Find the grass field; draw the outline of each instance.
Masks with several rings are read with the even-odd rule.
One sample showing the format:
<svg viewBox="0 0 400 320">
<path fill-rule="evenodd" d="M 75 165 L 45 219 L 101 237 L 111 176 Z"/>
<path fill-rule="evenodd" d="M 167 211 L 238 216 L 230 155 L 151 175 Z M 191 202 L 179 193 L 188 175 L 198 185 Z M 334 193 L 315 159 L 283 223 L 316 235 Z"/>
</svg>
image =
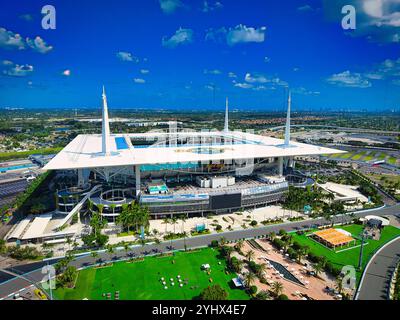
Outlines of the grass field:
<svg viewBox="0 0 400 320">
<path fill-rule="evenodd" d="M 218 258 L 218 251 L 210 248 L 189 252 L 177 252 L 174 256 L 148 257 L 141 261 L 133 262 L 118 262 L 109 267 L 101 268 L 88 268 L 79 272 L 78 278 L 74 289 L 57 289 L 55 294 L 58 299 L 71 300 L 80 300 L 84 298 L 91 300 L 105 300 L 102 293 L 111 293 L 113 300 L 115 291 L 120 291 L 120 300 L 174 299 L 179 300 L 190 300 L 197 297 L 203 289 L 211 284 L 209 278 L 213 279 L 212 284 L 219 284 L 229 293 L 228 299 L 237 299 L 242 300 L 250 298 L 245 291 L 231 287 L 231 280 L 236 274 L 225 274 L 225 260 Z M 188 284 L 182 287 L 178 287 L 177 274 L 183 279 L 188 279 Z M 201 264 L 209 264 L 211 268 L 211 275 L 207 275 L 201 268 Z M 166 279 L 168 289 L 165 289 L 160 280 L 161 276 Z M 170 285 L 170 278 L 174 278 L 175 286 Z"/>
<path fill-rule="evenodd" d="M 319 256 L 325 256 L 332 264 L 341 269 L 344 265 L 351 265 L 357 268 L 360 251 L 360 247 L 355 247 L 345 251 L 336 252 L 309 238 L 305 235 L 300 235 L 294 234 L 294 240 L 303 245 L 307 245 L 310 249 L 310 251 Z M 367 242 L 368 244 L 364 246 L 362 268 L 364 268 L 371 257 L 373 256 L 374 252 L 384 244 L 397 236 L 400 236 L 400 229 L 392 226 L 388 226 L 384 228 L 379 241 L 368 239 Z M 360 225 L 355 225 L 342 226 L 338 227 L 351 233 L 355 237 L 359 236 L 363 227 Z M 357 271 L 357 281 L 360 279 L 361 271 Z"/>
</svg>

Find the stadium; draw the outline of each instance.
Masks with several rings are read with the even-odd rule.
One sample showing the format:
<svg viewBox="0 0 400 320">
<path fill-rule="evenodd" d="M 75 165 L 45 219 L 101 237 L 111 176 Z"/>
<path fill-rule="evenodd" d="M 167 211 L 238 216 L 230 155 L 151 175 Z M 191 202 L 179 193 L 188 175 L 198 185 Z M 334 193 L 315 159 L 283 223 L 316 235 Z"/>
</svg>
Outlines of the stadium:
<svg viewBox="0 0 400 320">
<path fill-rule="evenodd" d="M 229 129 L 228 110 L 228 98 L 226 102 L 224 130 L 219 131 L 215 130 L 196 132 L 186 129 L 178 129 L 173 125 L 166 131 L 159 130 L 145 133 L 123 134 L 110 133 L 107 100 L 103 87 L 102 134 L 80 134 L 44 166 L 44 170 L 55 170 L 59 177 L 69 177 L 73 183 L 58 191 L 58 211 L 65 214 L 67 220 L 87 204 L 110 222 L 114 222 L 125 204 L 135 201 L 148 207 L 151 215 L 155 218 L 184 213 L 188 216 L 228 212 L 245 208 L 262 206 L 280 201 L 288 189 L 289 183 L 306 184 L 307 180 L 300 175 L 296 174 L 294 157 L 299 156 L 341 153 L 343 151 L 290 141 L 290 112 L 291 98 L 289 93 L 287 115 L 284 140 Z"/>
</svg>

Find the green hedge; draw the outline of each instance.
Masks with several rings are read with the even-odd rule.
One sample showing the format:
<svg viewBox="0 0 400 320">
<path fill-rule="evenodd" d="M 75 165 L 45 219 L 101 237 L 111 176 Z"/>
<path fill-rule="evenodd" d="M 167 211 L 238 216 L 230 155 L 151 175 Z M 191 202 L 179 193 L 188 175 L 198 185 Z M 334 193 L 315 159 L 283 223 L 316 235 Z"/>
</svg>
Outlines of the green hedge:
<svg viewBox="0 0 400 320">
<path fill-rule="evenodd" d="M 62 147 L 58 147 L 56 148 L 48 148 L 32 150 L 27 151 L 15 152 L 4 152 L 0 153 L 0 161 L 10 160 L 17 159 L 26 158 L 30 155 L 37 154 L 50 154 L 57 153 L 62 150 Z"/>
</svg>

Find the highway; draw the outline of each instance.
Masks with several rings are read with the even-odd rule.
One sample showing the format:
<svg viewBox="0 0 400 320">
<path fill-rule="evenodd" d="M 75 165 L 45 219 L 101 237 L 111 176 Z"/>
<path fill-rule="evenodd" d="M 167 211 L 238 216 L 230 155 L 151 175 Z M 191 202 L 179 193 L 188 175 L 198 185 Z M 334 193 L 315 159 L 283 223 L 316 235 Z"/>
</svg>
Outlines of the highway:
<svg viewBox="0 0 400 320">
<path fill-rule="evenodd" d="M 144 246 L 137 246 L 133 247 L 127 252 L 124 250 L 117 251 L 111 254 L 107 252 L 102 252 L 95 258 L 90 255 L 87 255 L 76 258 L 71 264 L 78 268 L 87 266 L 102 262 L 154 254 L 176 250 L 183 250 L 186 243 L 186 248 L 195 248 L 208 246 L 214 240 L 220 240 L 222 236 L 228 241 L 236 241 L 240 239 L 248 239 L 261 236 L 265 236 L 271 232 L 277 232 L 281 229 L 288 231 L 294 231 L 331 223 L 323 218 L 312 219 L 312 220 L 292 222 L 276 225 L 272 225 L 256 228 L 232 231 L 193 237 L 171 241 L 163 242 L 159 244 L 148 244 Z M 22 278 L 11 278 L 0 271 L 0 287 L 0 299 L 9 297 L 14 293 L 32 284 Z M 44 276 L 41 272 L 41 267 L 47 264 L 46 262 L 39 262 L 20 266 L 8 270 L 12 272 L 20 274 L 32 281 L 41 281 Z M 370 214 L 379 215 L 397 215 L 400 211 L 400 205 L 371 210 L 367 210 L 354 213 L 354 217 L 363 217 Z M 341 223 L 350 221 L 354 218 L 350 215 L 343 215 L 334 217 L 334 223 Z M 47 262 L 51 264 L 57 262 L 57 260 L 52 260 Z"/>
</svg>

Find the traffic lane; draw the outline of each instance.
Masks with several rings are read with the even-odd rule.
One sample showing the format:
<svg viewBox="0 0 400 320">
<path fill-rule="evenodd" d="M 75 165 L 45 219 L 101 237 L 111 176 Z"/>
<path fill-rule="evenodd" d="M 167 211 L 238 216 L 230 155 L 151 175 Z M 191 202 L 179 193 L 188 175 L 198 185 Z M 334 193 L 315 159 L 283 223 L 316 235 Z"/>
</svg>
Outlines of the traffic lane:
<svg viewBox="0 0 400 320">
<path fill-rule="evenodd" d="M 391 277 L 400 258 L 400 238 L 389 244 L 376 255 L 372 259 L 365 273 L 363 281 L 360 288 L 360 292 L 358 298 L 360 300 L 387 300 L 388 293 Z"/>
</svg>

